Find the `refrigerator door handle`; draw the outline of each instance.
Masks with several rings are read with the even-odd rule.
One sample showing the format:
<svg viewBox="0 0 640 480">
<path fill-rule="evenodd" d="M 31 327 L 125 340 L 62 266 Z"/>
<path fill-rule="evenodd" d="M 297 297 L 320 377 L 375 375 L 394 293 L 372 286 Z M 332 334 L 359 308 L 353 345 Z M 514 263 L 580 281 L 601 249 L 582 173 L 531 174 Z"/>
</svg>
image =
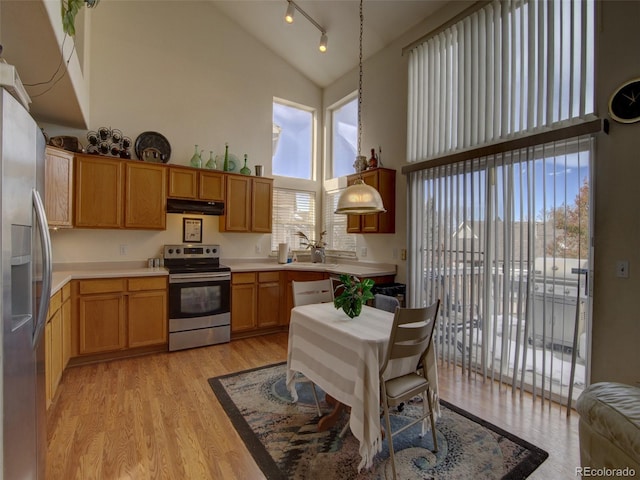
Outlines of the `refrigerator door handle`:
<svg viewBox="0 0 640 480">
<path fill-rule="evenodd" d="M 34 330 L 33 339 L 33 346 L 37 345 L 43 334 L 47 318 L 51 292 L 52 274 L 52 255 L 51 242 L 45 210 L 39 192 L 35 189 L 32 190 L 33 204 L 40 233 L 42 248 L 43 269 L 42 290 L 40 300 L 40 304 Z"/>
</svg>

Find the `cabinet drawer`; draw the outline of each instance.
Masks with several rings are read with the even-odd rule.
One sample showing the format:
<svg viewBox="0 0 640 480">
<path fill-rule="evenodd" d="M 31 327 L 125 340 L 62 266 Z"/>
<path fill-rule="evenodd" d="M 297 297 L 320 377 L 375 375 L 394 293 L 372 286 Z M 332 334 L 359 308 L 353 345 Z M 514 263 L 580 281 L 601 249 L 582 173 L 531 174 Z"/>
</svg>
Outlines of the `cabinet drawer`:
<svg viewBox="0 0 640 480">
<path fill-rule="evenodd" d="M 236 273 L 232 274 L 232 284 L 244 284 L 255 283 L 256 279 L 256 275 L 255 272 L 244 272 L 242 273 Z"/>
<path fill-rule="evenodd" d="M 62 302 L 62 291 L 58 291 L 50 297 L 50 300 L 48 314 L 48 319 L 51 318 L 60 307 Z"/>
<path fill-rule="evenodd" d="M 72 284 L 68 283 L 64 285 L 61 291 L 62 293 L 62 302 L 63 302 L 69 299 L 71 295 L 71 285 Z"/>
<path fill-rule="evenodd" d="M 125 279 L 115 278 L 113 279 L 85 280 L 79 281 L 79 291 L 80 295 L 89 294 L 116 292 L 121 292 L 125 290 Z"/>
<path fill-rule="evenodd" d="M 146 277 L 128 278 L 128 291 L 134 291 L 157 290 L 164 290 L 167 286 L 166 281 L 167 281 L 165 276 L 157 276 L 153 277 Z"/>
<path fill-rule="evenodd" d="M 259 272 L 258 275 L 258 280 L 260 283 L 271 282 L 277 282 L 279 281 L 279 277 L 280 275 L 278 271 L 269 271 L 267 272 Z"/>
</svg>

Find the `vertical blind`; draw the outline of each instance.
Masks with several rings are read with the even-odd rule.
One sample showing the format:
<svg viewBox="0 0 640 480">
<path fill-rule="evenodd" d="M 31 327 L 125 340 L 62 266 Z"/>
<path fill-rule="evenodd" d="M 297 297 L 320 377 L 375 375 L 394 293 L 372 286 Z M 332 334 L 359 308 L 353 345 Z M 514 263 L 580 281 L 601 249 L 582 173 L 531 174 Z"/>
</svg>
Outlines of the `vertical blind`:
<svg viewBox="0 0 640 480">
<path fill-rule="evenodd" d="M 417 168 L 408 169 L 408 198 L 409 244 L 408 301 L 411 306 L 425 305 L 440 297 L 442 306 L 435 337 L 442 360 L 460 366 L 463 373 L 497 380 L 550 400 L 571 399 L 573 387 L 584 385 L 588 363 L 588 295 L 584 292 L 590 256 L 590 193 L 593 156 L 592 136 L 562 136 L 563 141 L 532 141 L 543 132 L 570 132 L 575 124 L 594 120 L 594 2 L 496 0 L 409 50 L 407 159 Z M 453 163 L 437 158 L 499 144 L 492 154 Z M 529 137 L 527 148 L 511 147 L 519 137 Z"/>
<path fill-rule="evenodd" d="M 549 1 L 497 0 L 412 49 L 409 54 L 409 86 L 407 150 L 409 162 L 417 162 L 456 151 L 592 118 L 593 104 L 594 1 Z"/>
</svg>

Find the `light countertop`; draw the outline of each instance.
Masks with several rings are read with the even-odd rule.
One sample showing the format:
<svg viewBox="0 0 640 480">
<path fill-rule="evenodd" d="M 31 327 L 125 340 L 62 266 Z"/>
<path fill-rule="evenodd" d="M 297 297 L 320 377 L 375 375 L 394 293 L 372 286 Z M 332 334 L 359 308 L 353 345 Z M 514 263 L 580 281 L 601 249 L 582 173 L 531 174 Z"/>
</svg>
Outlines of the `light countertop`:
<svg viewBox="0 0 640 480">
<path fill-rule="evenodd" d="M 337 275 L 345 273 L 361 277 L 395 275 L 397 270 L 396 265 L 392 264 L 369 262 L 361 262 L 349 260 L 323 263 L 297 262 L 285 264 L 280 264 L 271 259 L 256 258 L 258 259 L 222 259 L 221 263 L 230 267 L 232 272 L 267 271 L 291 270 L 296 271 L 318 271 Z M 70 281 L 77 279 L 88 279 L 130 277 L 168 275 L 166 268 L 149 268 L 144 266 L 144 262 L 98 262 L 94 263 L 71 263 L 55 265 L 52 280 L 52 295 Z"/>
</svg>

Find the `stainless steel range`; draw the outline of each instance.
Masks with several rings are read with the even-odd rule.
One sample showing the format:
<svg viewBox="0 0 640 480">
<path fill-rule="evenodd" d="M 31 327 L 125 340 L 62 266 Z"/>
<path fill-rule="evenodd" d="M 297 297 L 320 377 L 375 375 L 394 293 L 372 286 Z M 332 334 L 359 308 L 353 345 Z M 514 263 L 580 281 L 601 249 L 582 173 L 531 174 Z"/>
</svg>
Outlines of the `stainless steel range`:
<svg viewBox="0 0 640 480">
<path fill-rule="evenodd" d="M 169 270 L 169 350 L 171 351 L 229 342 L 230 338 L 230 268 L 219 263 L 220 245 L 203 245 L 181 244 L 179 245 L 165 245 L 164 250 L 165 267 Z"/>
</svg>

